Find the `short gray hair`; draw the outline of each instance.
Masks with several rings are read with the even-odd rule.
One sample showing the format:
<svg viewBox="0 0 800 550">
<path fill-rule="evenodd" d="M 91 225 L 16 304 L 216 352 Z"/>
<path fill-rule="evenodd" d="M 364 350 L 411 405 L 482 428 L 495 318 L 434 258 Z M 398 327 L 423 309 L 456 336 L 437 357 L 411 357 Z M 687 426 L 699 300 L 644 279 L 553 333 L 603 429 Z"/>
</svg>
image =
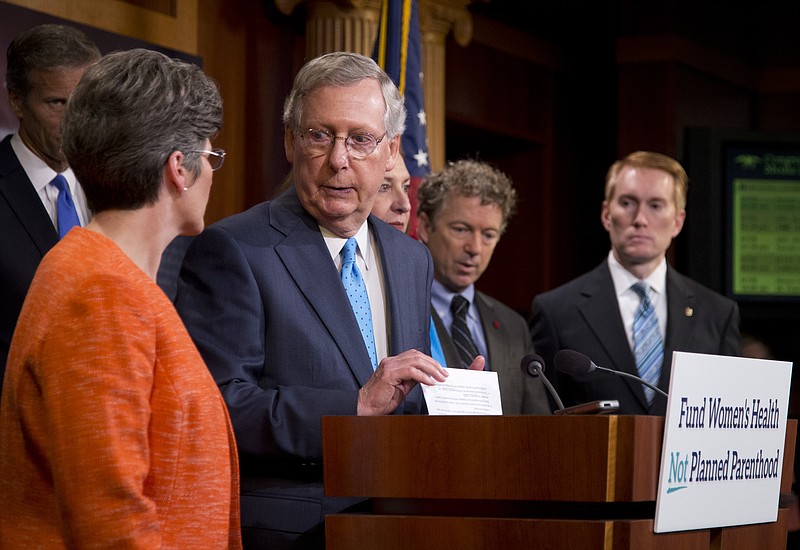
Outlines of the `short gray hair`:
<svg viewBox="0 0 800 550">
<path fill-rule="evenodd" d="M 216 85 L 199 67 L 151 50 L 135 49 L 108 54 L 87 70 L 68 101 L 62 123 L 62 147 L 69 163 L 85 191 L 90 208 L 96 212 L 110 209 L 133 210 L 157 201 L 163 168 L 169 156 L 176 151 L 184 152 L 187 169 L 195 175 L 200 171 L 200 153 L 192 152 L 204 148 L 205 140 L 214 137 L 222 126 L 222 101 Z"/>
<path fill-rule="evenodd" d="M 301 68 L 295 78 L 293 88 L 284 102 L 283 121 L 293 132 L 301 131 L 300 125 L 307 96 L 319 89 L 327 86 L 342 87 L 352 86 L 368 78 L 376 79 L 380 84 L 386 108 L 383 122 L 387 137 L 391 139 L 402 134 L 405 129 L 406 111 L 403 98 L 393 81 L 371 58 L 353 52 L 332 52 L 310 60 Z"/>
</svg>

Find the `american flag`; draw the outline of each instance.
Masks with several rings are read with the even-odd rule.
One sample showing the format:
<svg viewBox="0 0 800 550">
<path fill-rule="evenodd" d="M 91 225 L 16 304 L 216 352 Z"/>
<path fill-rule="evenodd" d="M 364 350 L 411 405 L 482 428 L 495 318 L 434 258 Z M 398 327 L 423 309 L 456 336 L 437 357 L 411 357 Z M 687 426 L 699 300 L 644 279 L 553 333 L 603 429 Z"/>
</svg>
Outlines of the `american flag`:
<svg viewBox="0 0 800 550">
<path fill-rule="evenodd" d="M 393 80 L 404 97 L 407 111 L 406 129 L 402 139 L 402 152 L 411 177 L 410 199 L 411 205 L 411 214 L 408 231 L 412 237 L 417 238 L 417 192 L 421 179 L 430 172 L 426 127 L 426 118 L 422 85 L 422 62 L 418 8 L 416 0 L 383 0 L 381 10 L 378 34 L 372 56 Z"/>
</svg>

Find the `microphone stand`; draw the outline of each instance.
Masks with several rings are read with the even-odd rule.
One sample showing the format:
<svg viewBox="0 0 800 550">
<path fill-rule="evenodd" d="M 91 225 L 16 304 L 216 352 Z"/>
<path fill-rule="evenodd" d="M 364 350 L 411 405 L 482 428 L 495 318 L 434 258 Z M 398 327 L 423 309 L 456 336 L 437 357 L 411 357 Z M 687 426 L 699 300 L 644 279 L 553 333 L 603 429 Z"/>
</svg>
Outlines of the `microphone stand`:
<svg viewBox="0 0 800 550">
<path fill-rule="evenodd" d="M 610 373 L 615 375 L 619 375 L 636 381 L 644 385 L 653 390 L 661 395 L 665 398 L 668 398 L 668 395 L 664 391 L 639 377 L 632 375 L 628 373 L 607 368 L 595 365 L 595 369 Z"/>
</svg>

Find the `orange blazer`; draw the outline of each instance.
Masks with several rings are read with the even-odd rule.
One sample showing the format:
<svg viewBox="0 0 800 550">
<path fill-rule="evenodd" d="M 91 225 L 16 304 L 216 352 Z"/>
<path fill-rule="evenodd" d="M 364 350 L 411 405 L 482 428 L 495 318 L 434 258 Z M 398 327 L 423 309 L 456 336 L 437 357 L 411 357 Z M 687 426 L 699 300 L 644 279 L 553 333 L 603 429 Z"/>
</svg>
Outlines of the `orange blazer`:
<svg viewBox="0 0 800 550">
<path fill-rule="evenodd" d="M 45 256 L 34 278 L 13 336 L 0 408 L 0 548 L 120 547 L 124 548 L 240 548 L 238 466 L 235 442 L 227 411 L 217 387 L 173 307 L 163 292 L 110 240 L 87 229 L 75 228 Z"/>
</svg>

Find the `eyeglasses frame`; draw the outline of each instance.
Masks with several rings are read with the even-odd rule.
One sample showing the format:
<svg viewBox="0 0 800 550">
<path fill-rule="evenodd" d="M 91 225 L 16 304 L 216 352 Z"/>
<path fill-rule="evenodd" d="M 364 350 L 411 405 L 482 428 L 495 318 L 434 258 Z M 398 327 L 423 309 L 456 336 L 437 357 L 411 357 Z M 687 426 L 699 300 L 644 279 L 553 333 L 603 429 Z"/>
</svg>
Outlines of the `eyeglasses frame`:
<svg viewBox="0 0 800 550">
<path fill-rule="evenodd" d="M 223 165 L 226 154 L 225 150 L 220 148 L 216 148 L 211 150 L 196 150 L 190 151 L 191 153 L 204 154 L 208 155 L 209 159 L 209 164 L 211 165 L 212 171 L 216 171 L 220 169 Z M 210 158 L 212 156 L 219 159 L 219 164 L 215 167 Z"/>
<path fill-rule="evenodd" d="M 331 144 L 327 151 L 319 153 L 318 157 L 324 155 L 331 151 L 337 139 L 343 140 L 347 152 L 356 160 L 362 160 L 367 158 L 377 150 L 378 146 L 383 140 L 387 136 L 388 132 L 385 132 L 384 135 L 379 138 L 369 132 L 357 132 L 349 134 L 346 136 L 340 136 L 323 129 L 310 128 L 303 132 L 298 133 L 305 148 L 309 148 L 304 139 L 304 135 L 310 132 L 321 132 L 327 134 L 331 139 Z M 369 136 L 375 140 L 375 147 L 367 154 L 363 156 L 359 156 L 354 153 L 348 140 L 355 135 L 365 135 Z"/>
</svg>

